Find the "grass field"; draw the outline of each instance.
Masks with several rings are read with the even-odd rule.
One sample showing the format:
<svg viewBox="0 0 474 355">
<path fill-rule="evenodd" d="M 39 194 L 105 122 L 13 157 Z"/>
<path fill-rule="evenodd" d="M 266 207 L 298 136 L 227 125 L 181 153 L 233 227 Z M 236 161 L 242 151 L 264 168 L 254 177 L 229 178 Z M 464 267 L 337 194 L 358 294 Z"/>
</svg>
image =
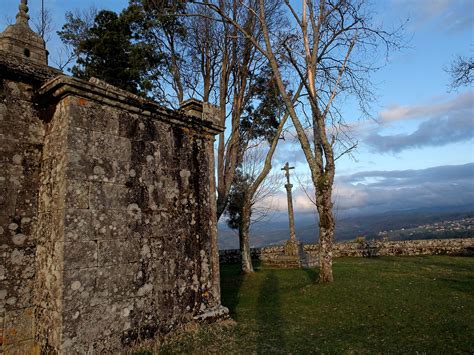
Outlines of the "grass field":
<svg viewBox="0 0 474 355">
<path fill-rule="evenodd" d="M 289 353 L 296 354 L 319 353 L 372 353 L 376 352 L 391 353 L 421 352 L 428 353 L 472 353 L 474 349 L 474 258 L 462 257 L 434 256 L 422 257 L 343 258 L 335 260 L 334 267 L 335 282 L 327 285 L 316 285 L 317 269 L 300 270 L 258 269 L 254 275 L 240 276 L 238 265 L 223 265 L 221 271 L 222 303 L 228 307 L 236 324 L 227 323 L 208 326 L 194 332 L 187 332 L 171 337 L 161 346 L 160 353 Z"/>
</svg>

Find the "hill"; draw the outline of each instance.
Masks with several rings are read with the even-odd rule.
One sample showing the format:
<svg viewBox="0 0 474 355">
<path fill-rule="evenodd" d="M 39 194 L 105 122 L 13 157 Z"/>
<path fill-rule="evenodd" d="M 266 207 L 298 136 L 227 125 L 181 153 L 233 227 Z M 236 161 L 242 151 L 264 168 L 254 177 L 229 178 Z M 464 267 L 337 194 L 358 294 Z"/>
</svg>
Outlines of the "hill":
<svg viewBox="0 0 474 355">
<path fill-rule="evenodd" d="M 376 239 L 381 237 L 380 233 L 384 231 L 394 231 L 413 228 L 448 221 L 459 221 L 465 219 L 472 219 L 474 215 L 474 209 L 472 205 L 460 206 L 455 209 L 451 208 L 437 208 L 386 212 L 379 214 L 348 217 L 338 217 L 336 225 L 335 241 L 342 241 L 352 240 L 361 235 L 369 239 Z M 254 225 L 251 230 L 251 247 L 258 247 L 281 244 L 287 239 L 289 234 L 286 214 L 283 214 L 272 220 Z M 317 242 L 318 229 L 314 214 L 295 214 L 296 234 L 298 239 L 305 243 L 313 243 Z M 236 231 L 231 230 L 223 223 L 219 223 L 219 249 L 229 249 L 238 248 L 238 235 Z M 409 233 L 404 239 L 448 238 L 471 236 L 466 234 L 468 226 L 474 227 L 471 223 L 466 225 L 466 230 L 453 230 L 453 233 L 431 233 L 427 230 L 423 233 L 415 233 L 411 237 Z"/>
</svg>

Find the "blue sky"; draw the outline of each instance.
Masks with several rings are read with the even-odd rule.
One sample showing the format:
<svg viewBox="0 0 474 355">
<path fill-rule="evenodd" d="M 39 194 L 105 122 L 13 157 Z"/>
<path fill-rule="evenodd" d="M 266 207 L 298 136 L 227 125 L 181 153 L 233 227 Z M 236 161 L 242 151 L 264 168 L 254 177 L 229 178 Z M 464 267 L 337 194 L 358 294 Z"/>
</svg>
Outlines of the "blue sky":
<svg viewBox="0 0 474 355">
<path fill-rule="evenodd" d="M 383 68 L 373 75 L 377 100 L 371 108 L 372 116 L 378 120 L 359 120 L 360 115 L 350 100 L 343 106 L 344 115 L 350 124 L 353 137 L 358 140 L 359 146 L 353 157 L 343 157 L 338 161 L 335 197 L 339 209 L 350 211 L 378 211 L 441 205 L 455 206 L 474 202 L 474 90 L 473 86 L 461 88 L 455 91 L 448 92 L 449 78 L 444 69 L 456 55 L 472 56 L 474 51 L 474 0 L 381 0 L 372 1 L 373 18 L 388 28 L 394 27 L 408 19 L 407 28 L 407 48 L 390 54 L 390 58 Z M 66 11 L 94 6 L 118 11 L 128 4 L 126 0 L 45 0 L 46 6 L 52 11 L 56 30 L 60 29 Z M 297 143 L 287 140 L 279 147 L 275 157 L 275 169 L 289 160 L 303 180 L 307 172 L 303 155 Z M 15 16 L 19 0 L 0 0 L 0 27 L 4 28 Z M 295 194 L 295 209 L 301 212 L 314 209 L 300 188 L 296 187 Z M 38 13 L 41 0 L 28 1 L 32 17 Z M 276 197 L 276 206 L 284 210 L 285 196 L 283 192 Z M 59 41 L 55 36 L 47 45 L 53 56 Z"/>
</svg>

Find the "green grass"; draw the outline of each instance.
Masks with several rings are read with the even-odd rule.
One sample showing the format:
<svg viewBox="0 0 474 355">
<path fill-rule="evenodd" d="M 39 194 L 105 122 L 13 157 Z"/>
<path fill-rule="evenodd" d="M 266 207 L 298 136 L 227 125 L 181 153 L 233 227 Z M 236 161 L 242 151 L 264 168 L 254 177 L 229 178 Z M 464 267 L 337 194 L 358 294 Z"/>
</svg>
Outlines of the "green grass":
<svg viewBox="0 0 474 355">
<path fill-rule="evenodd" d="M 474 349 L 474 258 L 440 256 L 420 257 L 342 258 L 334 261 L 335 282 L 327 285 L 316 285 L 317 269 L 298 270 L 258 269 L 254 275 L 240 276 L 238 265 L 225 265 L 221 267 L 222 303 L 229 308 L 236 325 L 222 324 L 211 325 L 194 332 L 187 332 L 170 338 L 161 346 L 160 353 L 289 353 L 296 354 L 319 353 L 404 353 L 408 352 L 443 353 L 472 353 Z"/>
</svg>

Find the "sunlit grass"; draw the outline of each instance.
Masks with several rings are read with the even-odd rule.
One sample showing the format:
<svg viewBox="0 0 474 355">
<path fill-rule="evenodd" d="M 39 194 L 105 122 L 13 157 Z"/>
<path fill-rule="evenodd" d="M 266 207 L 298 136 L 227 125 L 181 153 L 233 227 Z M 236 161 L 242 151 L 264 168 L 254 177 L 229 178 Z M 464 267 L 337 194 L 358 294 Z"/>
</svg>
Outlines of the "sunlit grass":
<svg viewBox="0 0 474 355">
<path fill-rule="evenodd" d="M 285 353 L 302 354 L 320 352 L 343 353 L 351 352 L 364 353 L 383 352 L 472 353 L 474 349 L 474 258 L 433 256 L 429 257 L 414 257 L 352 258 L 337 259 L 334 264 L 335 283 L 325 285 L 316 285 L 317 269 L 299 270 L 259 269 L 253 275 L 241 276 L 237 265 L 224 265 L 221 270 L 222 286 L 222 303 L 230 308 L 231 316 L 238 324 L 211 325 L 198 331 L 184 333 L 167 340 L 161 347 L 162 353 Z"/>
</svg>

